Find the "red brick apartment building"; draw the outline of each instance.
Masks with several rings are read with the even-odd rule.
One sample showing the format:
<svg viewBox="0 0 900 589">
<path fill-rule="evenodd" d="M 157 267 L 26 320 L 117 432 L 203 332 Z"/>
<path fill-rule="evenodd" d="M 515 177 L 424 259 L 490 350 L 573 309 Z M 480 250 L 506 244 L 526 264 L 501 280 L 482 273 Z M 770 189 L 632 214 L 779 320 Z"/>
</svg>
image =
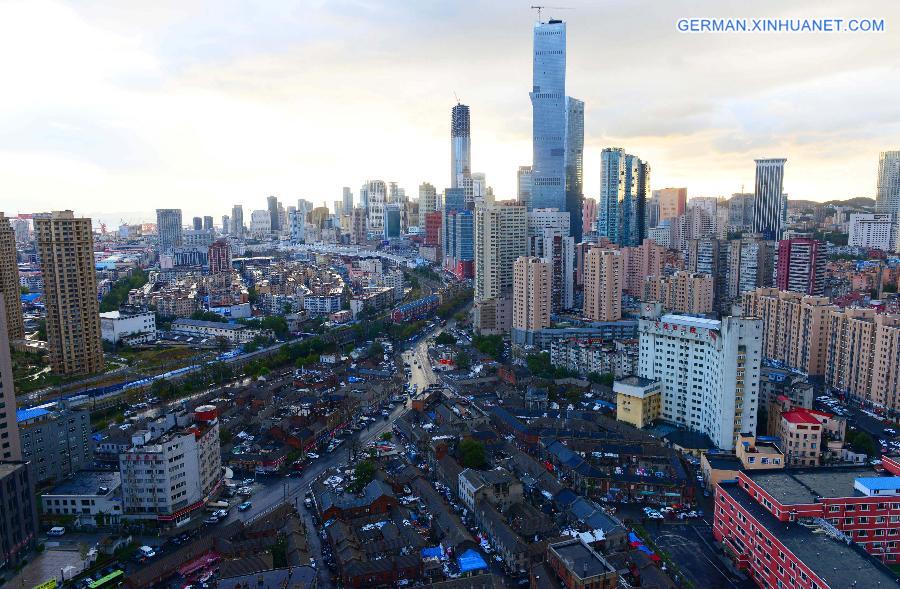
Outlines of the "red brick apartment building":
<svg viewBox="0 0 900 589">
<path fill-rule="evenodd" d="M 879 475 L 869 467 L 824 468 L 739 472 L 736 482 L 721 484 L 716 489 L 713 534 L 738 567 L 747 570 L 759 587 L 810 589 L 883 587 L 897 582 L 898 575 L 884 565 L 900 564 L 900 477 Z"/>
</svg>

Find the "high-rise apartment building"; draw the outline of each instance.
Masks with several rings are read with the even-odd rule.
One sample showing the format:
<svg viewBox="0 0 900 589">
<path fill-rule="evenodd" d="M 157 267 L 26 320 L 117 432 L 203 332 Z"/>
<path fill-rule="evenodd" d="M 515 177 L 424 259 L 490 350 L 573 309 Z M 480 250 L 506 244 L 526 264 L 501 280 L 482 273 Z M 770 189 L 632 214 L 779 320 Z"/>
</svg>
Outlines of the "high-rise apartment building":
<svg viewBox="0 0 900 589">
<path fill-rule="evenodd" d="M 686 269 L 690 272 L 704 274 L 710 276 L 713 281 L 713 309 L 723 312 L 728 312 L 731 303 L 731 299 L 728 293 L 729 265 L 729 241 L 712 238 L 689 239 L 686 258 Z"/>
<path fill-rule="evenodd" d="M 674 219 L 684 214 L 686 210 L 687 198 L 687 188 L 665 188 L 652 191 L 653 198 L 659 209 L 657 223 L 667 219 Z"/>
<path fill-rule="evenodd" d="M 649 181 L 649 165 L 635 156 L 625 153 L 623 148 L 605 148 L 601 154 L 601 187 L 597 227 L 598 235 L 609 238 L 612 242 L 622 246 L 635 246 L 640 244 L 647 231 L 644 219 Z"/>
<path fill-rule="evenodd" d="M 530 95 L 533 112 L 533 156 L 531 194 L 531 208 L 554 208 L 567 211 L 565 188 L 566 172 L 565 167 L 566 153 L 567 111 L 565 87 L 566 67 L 566 24 L 558 19 L 545 22 L 539 22 L 534 25 L 533 36 L 533 83 Z"/>
<path fill-rule="evenodd" d="M 401 220 L 401 207 L 396 203 L 389 203 L 385 205 L 384 214 L 383 238 L 386 239 L 396 238 L 400 236 L 402 223 Z"/>
<path fill-rule="evenodd" d="M 492 298 L 508 297 L 511 293 L 513 284 L 513 264 L 518 258 L 527 255 L 527 241 L 526 237 L 527 215 L 525 207 L 516 204 L 497 203 L 493 204 L 481 204 L 475 208 L 475 289 L 474 298 L 476 302 Z"/>
<path fill-rule="evenodd" d="M 571 235 L 577 243 L 582 240 L 583 172 L 584 128 L 584 102 L 571 97 L 566 97 L 566 129 L 565 162 L 565 211 L 569 213 Z"/>
<path fill-rule="evenodd" d="M 354 208 L 351 213 L 350 226 L 350 240 L 353 245 L 360 245 L 366 243 L 366 211 L 362 208 Z"/>
<path fill-rule="evenodd" d="M 21 448 L 16 416 L 16 397 L 14 387 L 14 380 L 10 354 L 10 344 L 7 334 L 9 330 L 6 313 L 5 294 L 0 291 L 0 461 L 15 461 L 22 460 Z M 15 300 L 19 302 L 18 293 Z"/>
<path fill-rule="evenodd" d="M 551 301 L 551 266 L 545 261 L 536 257 L 521 257 L 514 262 L 513 312 L 512 329 L 520 331 L 532 331 L 542 329 L 550 326 Z"/>
<path fill-rule="evenodd" d="M 825 242 L 807 238 L 793 238 L 779 241 L 777 264 L 775 274 L 775 283 L 778 289 L 818 296 L 824 295 L 824 286 L 826 258 L 826 246 Z"/>
<path fill-rule="evenodd" d="M 870 214 L 859 213 L 850 215 L 848 245 L 853 246 L 878 249 L 887 252 L 900 251 L 897 245 L 897 220 L 894 214 L 888 213 L 882 213 Z"/>
<path fill-rule="evenodd" d="M 362 202 L 367 214 L 367 231 L 371 233 L 379 233 L 383 232 L 384 226 L 384 208 L 387 201 L 387 187 L 384 181 L 378 180 L 369 181 L 361 187 L 360 192 Z"/>
<path fill-rule="evenodd" d="M 786 159 L 782 158 L 756 159 L 755 190 L 753 232 L 760 234 L 767 240 L 779 240 L 786 222 L 787 214 L 787 199 L 783 189 L 784 167 Z"/>
<path fill-rule="evenodd" d="M 222 227 L 222 235 L 231 235 L 231 219 L 229 215 L 223 215 L 221 219 Z"/>
<path fill-rule="evenodd" d="M 728 287 L 727 291 L 728 303 L 738 302 L 741 296 L 758 288 L 772 286 L 774 274 L 774 261 L 776 249 L 776 242 L 763 239 L 756 235 L 749 235 L 740 239 L 730 240 L 728 247 L 728 268 L 727 275 Z"/>
<path fill-rule="evenodd" d="M 203 219 L 202 226 L 203 230 L 210 231 L 214 230 L 213 220 L 213 216 L 204 216 Z"/>
<path fill-rule="evenodd" d="M 232 271 L 231 260 L 231 249 L 226 239 L 219 239 L 209 246 L 208 253 L 208 258 L 209 270 L 211 274 L 229 273 Z"/>
<path fill-rule="evenodd" d="M 532 197 L 532 166 L 519 166 L 517 173 L 517 199 L 519 204 L 526 207 L 529 211 L 532 209 L 531 201 Z"/>
<path fill-rule="evenodd" d="M 900 411 L 900 315 L 877 315 L 874 309 L 861 309 L 849 308 L 842 310 L 832 310 L 829 317 L 826 368 L 825 378 L 826 384 L 852 397 L 859 402 L 876 406 L 891 412 Z"/>
<path fill-rule="evenodd" d="M 551 309 L 555 314 L 565 310 L 572 309 L 575 305 L 575 260 L 574 237 L 562 234 L 546 232 L 543 239 L 542 254 L 543 260 L 550 265 L 551 273 Z"/>
<path fill-rule="evenodd" d="M 810 376 L 821 376 L 825 374 L 828 351 L 828 335 L 829 318 L 832 311 L 836 310 L 827 297 L 808 296 L 795 292 L 781 291 L 775 288 L 759 288 L 744 294 L 742 301 L 744 315 L 761 318 L 763 322 L 763 353 L 766 358 L 779 361 L 788 367 Z"/>
<path fill-rule="evenodd" d="M 879 159 L 876 195 L 876 203 L 877 211 L 881 213 L 889 213 L 894 215 L 895 220 L 900 219 L 900 151 L 885 151 L 880 153 Z"/>
<path fill-rule="evenodd" d="M 192 227 L 194 231 L 201 231 L 203 228 L 203 221 L 202 217 L 196 216 L 192 218 Z"/>
<path fill-rule="evenodd" d="M 594 321 L 619 321 L 622 316 L 623 264 L 622 255 L 619 250 L 607 249 L 596 247 L 589 250 L 585 259 L 584 298 L 584 317 Z"/>
<path fill-rule="evenodd" d="M 17 261 L 15 233 L 9 218 L 5 217 L 4 213 L 0 211 L 0 295 L 3 295 L 5 302 L 5 313 L 6 319 L 4 327 L 9 340 L 20 339 L 25 337 L 20 291 L 19 277 Z"/>
<path fill-rule="evenodd" d="M 233 205 L 232 209 L 231 222 L 232 235 L 238 239 L 242 239 L 244 235 L 244 226 L 243 209 L 242 205 Z"/>
<path fill-rule="evenodd" d="M 755 432 L 762 357 L 761 344 L 762 321 L 754 318 L 725 317 L 722 321 L 670 314 L 654 319 L 641 319 L 639 323 L 639 376 L 662 383 L 662 419 L 707 435 L 716 446 L 727 451 L 734 450 L 737 439 L 742 432 Z"/>
<path fill-rule="evenodd" d="M 183 246 L 183 237 L 182 214 L 181 209 L 156 209 L 159 252 L 161 254 L 170 254 L 174 252 L 175 248 Z"/>
<path fill-rule="evenodd" d="M 704 314 L 713 312 L 713 279 L 710 275 L 680 271 L 671 276 L 647 276 L 644 281 L 641 300 L 659 302 L 666 311 L 688 314 Z"/>
<path fill-rule="evenodd" d="M 276 196 L 267 196 L 267 209 L 270 220 L 270 231 L 275 232 L 280 231 L 281 227 L 280 221 L 281 221 L 279 209 L 279 203 Z"/>
<path fill-rule="evenodd" d="M 46 326 L 51 367 L 59 374 L 91 374 L 104 370 L 104 360 L 101 336 L 93 247 L 91 220 L 87 218 L 76 218 L 72 211 L 56 211 L 51 213 L 36 215 L 34 219 L 37 249 L 40 256 L 46 311 Z"/>
<path fill-rule="evenodd" d="M 460 179 L 471 174 L 471 148 L 470 125 L 470 111 L 469 106 L 458 103 L 452 108 L 451 115 L 451 188 L 458 188 Z"/>
<path fill-rule="evenodd" d="M 666 249 L 660 246 L 650 239 L 645 239 L 640 246 L 622 248 L 623 270 L 624 276 L 623 291 L 638 298 L 642 295 L 644 278 L 648 276 L 663 276 L 666 253 Z"/>
<path fill-rule="evenodd" d="M 533 209 L 527 212 L 527 222 L 528 256 L 543 257 L 543 241 L 546 236 L 559 235 L 570 236 L 570 216 L 567 212 L 554 209 Z"/>
<path fill-rule="evenodd" d="M 584 198 L 582 206 L 582 238 L 583 240 L 585 235 L 593 233 L 595 230 L 595 225 L 597 217 L 597 201 L 592 198 Z"/>
<path fill-rule="evenodd" d="M 420 228 L 425 227 L 427 216 L 431 213 L 437 211 L 437 192 L 435 186 L 427 182 L 422 182 L 419 187 L 419 218 L 418 225 Z"/>
</svg>

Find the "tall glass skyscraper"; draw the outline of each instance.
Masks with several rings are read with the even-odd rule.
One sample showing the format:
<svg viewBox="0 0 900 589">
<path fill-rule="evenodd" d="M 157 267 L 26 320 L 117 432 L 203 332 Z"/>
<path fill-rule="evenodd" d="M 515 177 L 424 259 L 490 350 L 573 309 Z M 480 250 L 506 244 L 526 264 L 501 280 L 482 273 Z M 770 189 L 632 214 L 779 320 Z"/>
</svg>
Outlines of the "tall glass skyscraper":
<svg viewBox="0 0 900 589">
<path fill-rule="evenodd" d="M 787 218 L 787 200 L 783 190 L 784 165 L 787 159 L 782 158 L 756 159 L 754 216 L 752 229 L 754 233 L 762 234 L 765 240 L 780 240 L 783 227 Z"/>
<path fill-rule="evenodd" d="M 892 213 L 895 217 L 895 223 L 900 217 L 900 151 L 886 151 L 880 153 L 878 171 L 876 202 L 878 213 Z"/>
<path fill-rule="evenodd" d="M 565 162 L 567 119 L 565 84 L 566 56 L 566 24 L 558 20 L 551 20 L 545 23 L 539 22 L 534 25 L 533 38 L 533 87 L 530 94 L 533 110 L 533 158 L 531 208 L 555 208 L 559 210 L 566 210 Z"/>
<path fill-rule="evenodd" d="M 568 96 L 566 102 L 565 186 L 565 209 L 570 215 L 570 235 L 574 237 L 575 244 L 582 240 L 583 180 L 584 117 L 584 102 Z"/>
<path fill-rule="evenodd" d="M 621 246 L 639 246 L 646 233 L 645 215 L 647 194 L 649 190 L 649 165 L 636 156 L 625 153 L 623 148 L 605 148 L 601 155 L 601 189 L 598 216 L 598 234 Z"/>
<path fill-rule="evenodd" d="M 471 174 L 471 152 L 470 129 L 470 107 L 459 103 L 453 107 L 451 115 L 451 188 L 458 188 L 460 177 Z"/>
</svg>

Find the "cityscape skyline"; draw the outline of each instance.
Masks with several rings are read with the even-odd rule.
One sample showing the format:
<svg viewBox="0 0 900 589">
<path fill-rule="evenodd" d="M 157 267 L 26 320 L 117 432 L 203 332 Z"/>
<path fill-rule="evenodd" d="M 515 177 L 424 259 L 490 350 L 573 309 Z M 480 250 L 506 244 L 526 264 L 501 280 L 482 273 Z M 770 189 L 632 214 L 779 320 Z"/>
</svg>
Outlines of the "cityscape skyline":
<svg viewBox="0 0 900 589">
<path fill-rule="evenodd" d="M 14 64 L 9 75 L 15 90 L 2 98 L 4 201 L 8 214 L 75 208 L 85 215 L 130 213 L 150 222 L 154 206 L 111 211 L 108 202 L 136 203 L 152 199 L 159 208 L 197 202 L 184 216 L 212 213 L 217 219 L 237 201 L 253 208 L 272 193 L 285 202 L 303 197 L 317 204 L 334 202 L 343 186 L 359 187 L 366 179 L 394 180 L 411 192 L 423 181 L 446 187 L 447 111 L 457 99 L 471 107 L 472 162 L 485 174 L 499 199 L 514 198 L 517 166 L 531 164 L 529 82 L 532 11 L 509 3 L 486 7 L 464 30 L 435 30 L 426 24 L 466 17 L 470 4 L 426 8 L 395 5 L 304 7 L 303 13 L 280 7 L 233 7 L 218 17 L 160 7 L 140 17 L 96 3 L 77 7 L 46 2 L 6 5 L 2 38 L 8 54 L 25 46 L 35 51 L 29 66 Z M 897 41 L 889 35 L 869 35 L 859 44 L 854 36 L 792 35 L 743 37 L 735 44 L 722 37 L 678 34 L 679 7 L 662 6 L 642 19 L 642 31 L 659 40 L 643 48 L 621 24 L 625 9 L 575 2 L 572 11 L 546 12 L 543 18 L 576 18 L 568 36 L 568 93 L 585 100 L 584 196 L 599 198 L 601 149 L 619 145 L 653 163 L 653 188 L 687 186 L 691 195 L 727 196 L 753 185 L 753 159 L 785 157 L 792 163 L 784 188 L 792 198 L 818 200 L 874 195 L 879 151 L 891 150 L 898 119 L 886 70 Z M 341 40 L 355 29 L 382 24 L 364 52 Z M 643 67 L 604 59 L 600 68 L 592 62 L 598 50 L 642 60 Z M 411 74 L 418 82 L 406 92 L 376 90 L 394 87 Z M 745 64 L 739 71 L 725 71 L 723 51 Z M 67 93 L 54 92 L 53 84 L 67 84 Z M 602 82 L 611 77 L 622 81 L 612 86 Z M 318 141 L 296 140 L 314 134 Z M 391 43 L 400 34 L 407 42 Z"/>
</svg>

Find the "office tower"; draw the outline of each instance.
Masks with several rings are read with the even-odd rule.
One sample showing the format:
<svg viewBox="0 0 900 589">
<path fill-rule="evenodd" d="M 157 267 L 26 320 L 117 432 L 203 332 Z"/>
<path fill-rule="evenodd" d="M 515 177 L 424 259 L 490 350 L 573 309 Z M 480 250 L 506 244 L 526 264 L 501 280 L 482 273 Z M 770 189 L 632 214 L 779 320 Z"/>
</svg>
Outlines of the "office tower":
<svg viewBox="0 0 900 589">
<path fill-rule="evenodd" d="M 44 299 L 47 312 L 46 325 L 51 368 L 58 374 L 84 375 L 100 372 L 105 368 L 101 337 L 91 222 L 90 218 L 76 218 L 71 210 L 43 214 L 34 218 L 37 249 L 40 256 L 44 290 Z M 181 218 L 178 210 L 174 217 Z"/>
<path fill-rule="evenodd" d="M 755 193 L 735 193 L 727 200 L 727 229 L 730 231 L 741 231 L 748 230 L 752 227 L 754 214 Z"/>
<path fill-rule="evenodd" d="M 271 215 L 269 210 L 253 210 L 251 213 L 250 233 L 253 238 L 258 239 L 264 239 L 269 237 L 272 231 L 271 222 Z"/>
<path fill-rule="evenodd" d="M 527 212 L 527 229 L 528 251 L 527 256 L 543 257 L 543 241 L 546 236 L 559 235 L 567 236 L 571 235 L 570 224 L 570 216 L 567 212 L 554 209 L 533 209 Z"/>
<path fill-rule="evenodd" d="M 679 271 L 671 276 L 649 276 L 644 279 L 641 301 L 652 301 L 659 302 L 666 311 L 688 314 L 704 314 L 713 312 L 713 279 L 710 275 Z"/>
<path fill-rule="evenodd" d="M 777 264 L 775 274 L 775 285 L 781 290 L 786 290 L 811 295 L 820 296 L 824 294 L 825 267 L 827 259 L 825 242 L 807 238 L 791 238 L 779 242 Z"/>
<path fill-rule="evenodd" d="M 366 211 L 362 208 L 354 208 L 351 213 L 350 226 L 350 240 L 352 245 L 361 245 L 366 243 Z"/>
<path fill-rule="evenodd" d="M 900 410 L 900 315 L 881 315 L 871 308 L 848 308 L 843 310 L 834 309 L 830 312 L 827 333 L 827 357 L 825 363 L 825 384 L 858 401 L 869 403 L 894 413 Z"/>
<path fill-rule="evenodd" d="M 465 198 L 465 207 L 469 210 L 474 210 L 476 204 L 482 202 L 488 198 L 488 189 L 484 173 L 470 173 L 459 178 L 457 187 L 463 190 Z"/>
<path fill-rule="evenodd" d="M 0 460 L 5 461 L 14 461 L 22 459 L 21 448 L 16 418 L 16 398 L 15 394 L 13 372 L 10 355 L 10 338 L 6 335 L 11 331 L 6 312 L 6 292 L 0 292 L 0 402 L 0 427 L 2 431 L 0 442 Z M 18 292 L 15 292 L 15 301 L 18 305 L 19 297 Z"/>
<path fill-rule="evenodd" d="M 632 296 L 638 297 L 642 295 L 644 278 L 650 276 L 662 276 L 666 257 L 666 249 L 646 238 L 640 246 L 622 248 L 623 284 L 623 291 Z"/>
<path fill-rule="evenodd" d="M 4 213 L 0 211 L 0 291 L 6 302 L 5 312 L 6 320 L 4 324 L 5 335 L 11 340 L 21 339 L 25 337 L 24 325 L 20 295 L 20 287 L 17 261 L 15 233 L 9 218 L 5 217 Z"/>
<path fill-rule="evenodd" d="M 551 310 L 555 313 L 574 308 L 575 303 L 574 297 L 575 283 L 574 273 L 575 263 L 574 237 L 550 230 L 545 230 L 543 239 L 542 258 L 550 265 L 551 273 Z"/>
<path fill-rule="evenodd" d="M 227 273 L 231 273 L 231 249 L 226 239 L 219 239 L 209 246 L 208 253 L 208 258 L 209 270 L 211 274 Z"/>
<path fill-rule="evenodd" d="M 551 301 L 551 271 L 550 264 L 538 257 L 519 257 L 514 264 L 513 312 L 512 329 L 519 331 L 533 331 L 550 327 Z"/>
<path fill-rule="evenodd" d="M 640 244 L 647 229 L 644 221 L 647 193 L 649 185 L 649 165 L 632 155 L 626 154 L 622 148 L 605 148 L 601 154 L 601 188 L 598 218 L 598 234 L 621 246 L 635 246 Z"/>
<path fill-rule="evenodd" d="M 15 237 L 15 241 L 19 243 L 31 243 L 31 233 L 28 220 L 24 218 L 16 218 L 12 220 Z"/>
<path fill-rule="evenodd" d="M 566 172 L 565 167 L 566 154 L 567 112 L 565 85 L 566 63 L 566 24 L 558 20 L 535 23 L 533 34 L 533 85 L 530 97 L 533 109 L 533 153 L 531 208 L 553 208 L 567 211 L 565 187 Z"/>
<path fill-rule="evenodd" d="M 333 203 L 333 212 L 332 210 L 334 216 L 339 217 L 343 215 L 343 200 L 335 200 Z M 290 209 L 295 209 L 295 207 L 288 207 L 290 213 Z"/>
<path fill-rule="evenodd" d="M 595 231 L 595 224 L 597 216 L 597 200 L 590 198 L 584 198 L 582 206 L 582 239 L 584 239 L 584 235 L 590 234 Z"/>
<path fill-rule="evenodd" d="M 689 272 L 709 275 L 713 281 L 713 309 L 725 313 L 729 313 L 733 298 L 739 294 L 736 286 L 733 296 L 729 294 L 729 241 L 712 238 L 689 239 L 686 257 L 686 268 Z"/>
<path fill-rule="evenodd" d="M 753 232 L 761 234 L 765 240 L 779 240 L 787 217 L 787 199 L 783 189 L 784 166 L 787 159 L 782 158 L 756 159 L 755 190 Z"/>
<path fill-rule="evenodd" d="M 528 210 L 532 209 L 531 203 L 532 195 L 532 166 L 519 166 L 517 173 L 517 200 L 520 205 L 525 206 Z"/>
<path fill-rule="evenodd" d="M 687 198 L 687 188 L 662 188 L 664 189 L 653 190 L 652 195 L 655 202 L 658 203 L 658 214 L 657 223 L 667 219 L 674 219 L 684 214 L 686 210 Z"/>
<path fill-rule="evenodd" d="M 853 246 L 878 249 L 886 252 L 897 251 L 897 222 L 891 213 L 881 213 L 871 214 L 857 213 L 850 215 L 848 245 Z"/>
<path fill-rule="evenodd" d="M 242 239 L 244 234 L 244 228 L 243 209 L 242 205 L 233 205 L 231 219 L 231 223 L 232 235 L 238 239 Z"/>
<path fill-rule="evenodd" d="M 342 190 L 342 215 L 350 215 L 354 207 L 353 198 L 353 194 L 350 187 L 345 186 Z"/>
<path fill-rule="evenodd" d="M 203 229 L 209 231 L 214 229 L 213 221 L 213 217 L 211 216 L 204 216 L 203 219 Z"/>
<path fill-rule="evenodd" d="M 492 298 L 508 297 L 511 293 L 513 281 L 513 267 L 515 260 L 527 254 L 526 228 L 527 224 L 526 209 L 520 205 L 498 203 L 494 204 L 483 203 L 475 208 L 475 290 L 474 297 L 476 302 Z"/>
<path fill-rule="evenodd" d="M 456 215 L 460 212 L 465 210 L 465 196 L 464 189 L 460 188 L 448 188 L 444 192 L 442 215 L 442 234 L 441 241 L 444 266 L 447 270 L 452 271 L 456 268 L 456 262 L 455 257 L 458 250 L 456 240 Z"/>
<path fill-rule="evenodd" d="M 387 201 L 387 186 L 384 181 L 377 180 L 369 181 L 361 188 L 361 197 L 364 198 L 363 207 L 366 211 L 367 215 L 367 231 L 371 233 L 382 233 L 384 228 L 384 207 Z"/>
<path fill-rule="evenodd" d="M 741 302 L 744 316 L 759 317 L 763 322 L 763 357 L 782 363 L 787 368 L 798 371 L 808 376 L 821 376 L 825 374 L 827 353 L 829 319 L 832 311 L 838 310 L 827 297 L 815 296 L 806 296 L 800 293 L 783 291 L 773 288 L 760 288 L 744 294 Z"/>
<path fill-rule="evenodd" d="M 437 205 L 437 192 L 434 186 L 427 182 L 422 182 L 419 187 L 419 218 L 418 225 L 420 228 L 426 225 L 428 215 L 438 210 Z"/>
<path fill-rule="evenodd" d="M 451 117 L 451 188 L 458 188 L 460 178 L 471 174 L 471 150 L 470 127 L 470 111 L 469 106 L 458 103 L 452 108 Z"/>
<path fill-rule="evenodd" d="M 900 151 L 885 151 L 880 153 L 879 159 L 876 195 L 876 205 L 878 213 L 886 213 L 893 214 L 895 219 L 900 218 Z"/>
<path fill-rule="evenodd" d="M 274 232 L 278 232 L 280 229 L 279 203 L 276 196 L 267 196 L 267 209 L 270 220 L 270 231 Z"/>
<path fill-rule="evenodd" d="M 180 209 L 156 209 L 159 252 L 161 254 L 171 254 L 175 248 L 183 246 L 183 240 L 182 213 Z"/>
<path fill-rule="evenodd" d="M 389 203 L 385 205 L 384 216 L 384 230 L 383 235 L 384 239 L 398 238 L 401 233 L 401 207 L 396 203 Z"/>
<path fill-rule="evenodd" d="M 622 318 L 621 303 L 623 285 L 623 272 L 621 251 L 596 247 L 589 250 L 585 262 L 584 295 L 584 316 L 593 321 L 618 321 Z"/>
<path fill-rule="evenodd" d="M 447 229 L 452 231 L 454 235 L 453 242 L 453 253 L 452 257 L 453 265 L 451 271 L 460 279 L 474 278 L 474 218 L 473 211 L 465 209 L 455 212 L 448 218 L 452 220 Z"/>
<path fill-rule="evenodd" d="M 566 205 L 564 210 L 568 212 L 571 218 L 570 227 L 571 234 L 576 242 L 580 242 L 582 238 L 583 178 L 584 117 L 584 102 L 571 97 L 566 97 L 565 190 Z"/>
<path fill-rule="evenodd" d="M 222 225 L 221 230 L 222 235 L 231 235 L 231 228 L 230 217 L 227 215 L 223 215 L 221 221 Z"/>
<path fill-rule="evenodd" d="M 762 357 L 761 344 L 762 320 L 754 318 L 725 317 L 722 321 L 669 314 L 656 319 L 641 319 L 639 323 L 639 376 L 660 382 L 662 386 L 662 417 L 667 421 L 707 435 L 718 448 L 733 452 L 738 436 L 744 432 L 755 432 Z"/>
<path fill-rule="evenodd" d="M 194 216 L 192 220 L 192 227 L 194 231 L 201 231 L 203 228 L 203 221 L 201 217 L 198 217 Z"/>
<path fill-rule="evenodd" d="M 425 231 L 424 245 L 429 246 L 441 246 L 441 237 L 442 213 L 438 211 L 433 211 L 425 215 L 425 221 L 424 225 Z"/>
</svg>

